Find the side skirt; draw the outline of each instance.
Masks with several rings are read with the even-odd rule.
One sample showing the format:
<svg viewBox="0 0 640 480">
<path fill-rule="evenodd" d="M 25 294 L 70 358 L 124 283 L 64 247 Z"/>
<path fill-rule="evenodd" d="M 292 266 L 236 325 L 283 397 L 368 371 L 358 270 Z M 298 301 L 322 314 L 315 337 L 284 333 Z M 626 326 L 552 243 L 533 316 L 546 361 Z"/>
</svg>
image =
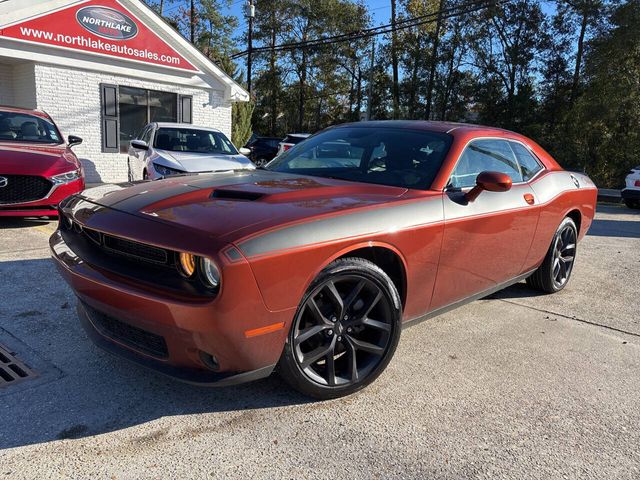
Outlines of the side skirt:
<svg viewBox="0 0 640 480">
<path fill-rule="evenodd" d="M 525 279 L 535 272 L 536 268 L 530 271 L 508 281 L 474 295 L 437 309 L 427 313 L 426 314 L 403 322 L 402 327 L 404 329 L 420 323 L 427 320 L 472 302 L 490 295 L 504 289 Z"/>
</svg>

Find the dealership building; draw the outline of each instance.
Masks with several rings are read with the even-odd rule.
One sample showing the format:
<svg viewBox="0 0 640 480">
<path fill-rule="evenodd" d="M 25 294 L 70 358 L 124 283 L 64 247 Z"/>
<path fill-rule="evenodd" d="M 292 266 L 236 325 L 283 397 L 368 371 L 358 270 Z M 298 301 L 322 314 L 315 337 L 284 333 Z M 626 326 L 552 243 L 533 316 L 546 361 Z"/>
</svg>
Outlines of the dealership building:
<svg viewBox="0 0 640 480">
<path fill-rule="evenodd" d="M 152 10 L 140 0 L 0 0 L 0 105 L 36 108 L 46 111 L 54 120 L 65 137 L 71 134 L 82 137 L 84 142 L 73 149 L 82 161 L 88 182 L 113 182 L 127 179 L 126 153 L 131 139 L 135 138 L 145 124 L 152 121 L 181 122 L 217 128 L 231 138 L 231 107 L 233 102 L 249 100 L 248 93 L 215 65 Z"/>
</svg>

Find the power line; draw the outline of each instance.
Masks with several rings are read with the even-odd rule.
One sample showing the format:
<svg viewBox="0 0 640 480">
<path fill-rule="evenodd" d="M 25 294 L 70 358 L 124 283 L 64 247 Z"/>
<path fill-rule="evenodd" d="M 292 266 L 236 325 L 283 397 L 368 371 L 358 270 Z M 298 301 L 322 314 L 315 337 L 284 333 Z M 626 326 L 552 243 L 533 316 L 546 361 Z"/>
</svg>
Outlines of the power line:
<svg viewBox="0 0 640 480">
<path fill-rule="evenodd" d="M 304 41 L 287 43 L 274 46 L 257 47 L 252 50 L 253 53 L 259 53 L 269 51 L 283 51 L 301 48 L 318 47 L 380 35 L 391 32 L 394 28 L 394 24 L 390 23 L 382 26 L 365 29 L 360 31 L 343 34 L 330 37 L 325 37 Z M 403 20 L 395 23 L 396 30 L 401 30 L 418 26 L 434 22 L 440 13 L 442 19 L 452 18 L 461 15 L 475 12 L 491 6 L 496 6 L 508 3 L 515 0 L 477 0 L 464 4 L 450 7 L 427 14 Z M 246 50 L 233 55 L 231 58 L 238 58 L 247 55 Z"/>
</svg>

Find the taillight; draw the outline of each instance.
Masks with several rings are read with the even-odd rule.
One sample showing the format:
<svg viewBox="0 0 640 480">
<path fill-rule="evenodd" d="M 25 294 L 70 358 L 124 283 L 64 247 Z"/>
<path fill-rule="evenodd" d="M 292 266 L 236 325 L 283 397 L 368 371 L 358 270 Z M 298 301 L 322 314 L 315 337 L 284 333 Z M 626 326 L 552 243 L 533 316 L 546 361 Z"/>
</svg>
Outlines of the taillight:
<svg viewBox="0 0 640 480">
<path fill-rule="evenodd" d="M 291 145 L 283 145 L 283 152 L 289 150 L 291 147 Z"/>
<path fill-rule="evenodd" d="M 636 180 L 634 185 L 637 187 L 640 187 L 640 180 Z"/>
</svg>

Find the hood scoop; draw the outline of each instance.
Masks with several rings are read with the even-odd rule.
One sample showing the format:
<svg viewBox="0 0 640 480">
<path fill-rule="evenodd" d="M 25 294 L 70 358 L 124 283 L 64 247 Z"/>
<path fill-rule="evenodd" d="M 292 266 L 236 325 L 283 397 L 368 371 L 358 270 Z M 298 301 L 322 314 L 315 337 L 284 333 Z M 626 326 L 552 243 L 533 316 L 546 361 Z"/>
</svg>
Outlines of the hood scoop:
<svg viewBox="0 0 640 480">
<path fill-rule="evenodd" d="M 258 200 L 264 196 L 263 193 L 247 191 L 240 190 L 222 189 L 215 189 L 210 198 L 226 200 L 249 201 L 254 201 Z"/>
</svg>

